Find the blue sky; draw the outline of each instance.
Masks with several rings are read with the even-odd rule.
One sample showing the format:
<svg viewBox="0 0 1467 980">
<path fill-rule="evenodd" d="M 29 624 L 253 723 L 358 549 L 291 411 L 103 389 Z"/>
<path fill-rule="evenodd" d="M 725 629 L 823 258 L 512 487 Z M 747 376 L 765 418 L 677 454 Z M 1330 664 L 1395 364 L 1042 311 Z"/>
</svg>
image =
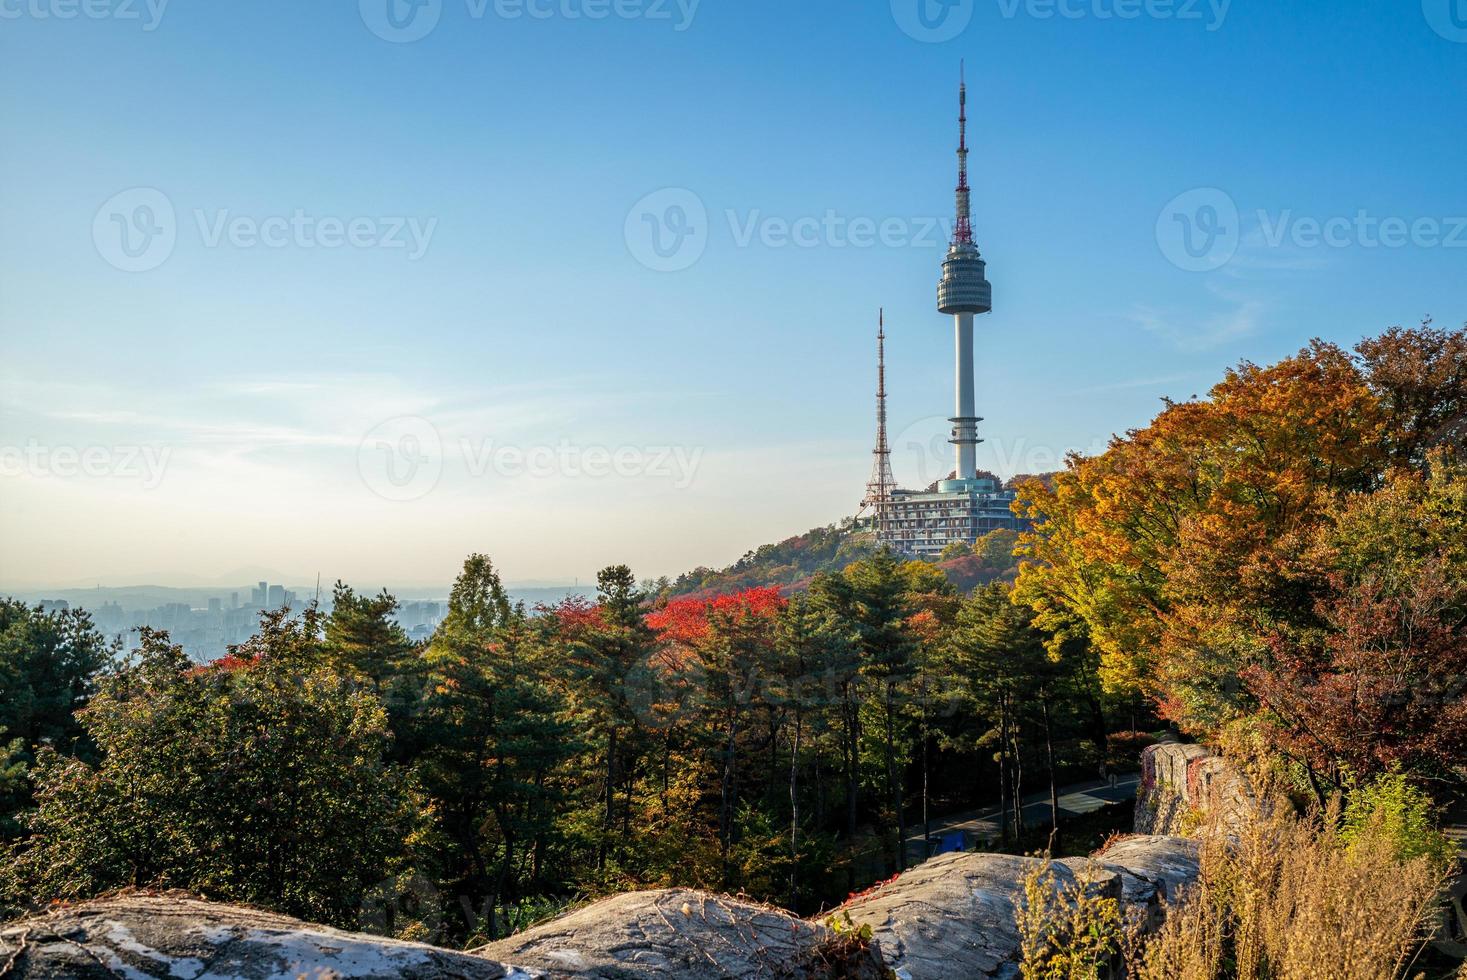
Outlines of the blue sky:
<svg viewBox="0 0 1467 980">
<path fill-rule="evenodd" d="M 6 179 L 0 186 L 0 586 L 214 580 L 246 567 L 398 585 L 446 581 L 469 550 L 489 551 L 513 580 L 568 580 L 620 560 L 649 576 L 731 561 L 748 548 L 851 513 L 870 467 L 875 310 L 887 308 L 892 429 L 898 480 L 930 481 L 945 462 L 928 448 L 951 412 L 951 325 L 934 311 L 934 291 L 953 199 L 957 62 L 967 59 L 976 234 L 994 283 L 995 313 L 979 321 L 978 378 L 986 465 L 1005 474 L 1041 468 L 1150 418 L 1162 397 L 1200 394 L 1238 359 L 1275 360 L 1317 335 L 1346 344 L 1396 323 L 1467 321 L 1467 0 L 946 0 L 440 0 L 329 1 L 0 0 L 0 111 Z"/>
</svg>

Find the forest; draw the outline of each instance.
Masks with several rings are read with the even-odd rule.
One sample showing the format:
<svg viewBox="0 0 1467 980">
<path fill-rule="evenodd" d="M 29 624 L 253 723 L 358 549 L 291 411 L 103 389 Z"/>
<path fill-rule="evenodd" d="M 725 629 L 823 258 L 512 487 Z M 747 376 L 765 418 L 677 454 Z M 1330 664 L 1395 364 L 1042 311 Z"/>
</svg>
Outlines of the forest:
<svg viewBox="0 0 1467 980">
<path fill-rule="evenodd" d="M 530 609 L 511 603 L 489 556 L 471 554 L 453 586 L 447 617 L 427 643 L 413 645 L 392 619 L 397 600 L 337 583 L 331 607 L 262 614 L 258 635 L 219 662 L 195 664 L 164 634 L 145 630 L 137 656 L 121 658 L 78 611 L 46 614 L 11 600 L 0 603 L 0 895 L 6 913 L 130 886 L 175 887 L 341 926 L 466 947 L 504 935 L 581 901 L 627 889 L 677 883 L 740 893 L 811 915 L 904 868 L 908 841 L 939 815 L 991 805 L 1004 815 L 998 848 L 1080 854 L 1099 844 L 1074 827 L 1024 827 L 1014 815 L 1025 796 L 1136 765 L 1140 748 L 1163 730 L 1210 743 L 1273 774 L 1300 808 L 1326 808 L 1392 786 L 1428 819 L 1411 833 L 1429 838 L 1440 807 L 1461 798 L 1467 752 L 1467 332 L 1425 325 L 1370 337 L 1349 351 L 1320 341 L 1273 365 L 1238 364 L 1204 398 L 1166 403 L 1153 421 L 1047 478 L 1022 481 L 1017 504 L 1035 530 L 933 565 L 861 544 L 855 527 L 761 558 L 796 584 L 743 582 L 721 592 L 706 569 L 679 583 L 641 583 L 625 565 L 602 570 L 595 598 Z M 983 561 L 986 573 L 959 586 L 943 565 Z"/>
</svg>

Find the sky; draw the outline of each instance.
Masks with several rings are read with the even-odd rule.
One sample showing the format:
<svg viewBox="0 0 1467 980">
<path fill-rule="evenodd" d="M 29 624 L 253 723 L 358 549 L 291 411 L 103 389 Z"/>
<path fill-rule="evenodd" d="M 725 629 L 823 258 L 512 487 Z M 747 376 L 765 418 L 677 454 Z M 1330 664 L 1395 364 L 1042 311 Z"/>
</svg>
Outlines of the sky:
<svg viewBox="0 0 1467 980">
<path fill-rule="evenodd" d="M 957 75 L 966 62 L 975 227 L 996 303 L 977 326 L 980 464 L 1003 475 L 1046 470 L 1152 418 L 1163 399 L 1201 395 L 1239 360 L 1274 361 L 1318 337 L 1346 345 L 1397 324 L 1467 322 L 1467 0 L 251 0 L 0 0 L 0 587 L 252 582 L 265 568 L 291 583 L 342 578 L 365 587 L 449 582 L 467 553 L 488 552 L 510 582 L 583 582 L 613 562 L 650 577 L 732 562 L 748 549 L 853 514 L 872 466 L 875 319 L 885 307 L 893 464 L 901 483 L 920 487 L 951 469 L 943 439 L 952 400 L 952 324 L 935 311 L 935 287 L 954 209 Z"/>
</svg>

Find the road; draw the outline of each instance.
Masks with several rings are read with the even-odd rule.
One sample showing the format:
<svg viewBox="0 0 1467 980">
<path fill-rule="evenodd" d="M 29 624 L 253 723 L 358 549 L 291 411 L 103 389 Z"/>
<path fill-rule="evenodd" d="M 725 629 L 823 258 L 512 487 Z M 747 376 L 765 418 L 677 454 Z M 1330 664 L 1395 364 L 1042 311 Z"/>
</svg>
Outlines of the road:
<svg viewBox="0 0 1467 980">
<path fill-rule="evenodd" d="M 1112 785 L 1099 779 L 1061 787 L 1058 800 L 1061 821 L 1093 812 L 1108 804 L 1134 799 L 1140 780 L 1139 774 L 1124 774 Z M 978 842 L 996 839 L 1000 833 L 998 806 L 989 809 L 948 815 L 932 820 L 931 837 L 935 847 L 944 834 L 962 832 L 964 849 L 972 849 Z M 1026 795 L 1021 813 L 1025 826 L 1048 826 L 1050 819 L 1049 793 L 1047 789 L 1038 793 Z M 925 860 L 924 834 L 919 823 L 907 842 L 908 867 Z"/>
</svg>

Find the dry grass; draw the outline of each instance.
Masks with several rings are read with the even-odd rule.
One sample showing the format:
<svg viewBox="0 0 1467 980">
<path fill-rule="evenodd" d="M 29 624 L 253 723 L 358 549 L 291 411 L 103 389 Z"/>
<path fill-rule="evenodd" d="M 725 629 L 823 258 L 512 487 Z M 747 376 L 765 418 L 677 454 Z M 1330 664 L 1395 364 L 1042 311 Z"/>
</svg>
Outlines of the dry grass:
<svg viewBox="0 0 1467 980">
<path fill-rule="evenodd" d="M 1161 929 L 1152 937 L 1132 936 L 1127 956 L 1131 975 L 1146 980 L 1377 980 L 1404 976 L 1420 943 L 1431 905 L 1442 880 L 1442 865 L 1430 856 L 1399 860 L 1397 842 L 1384 825 L 1360 829 L 1347 844 L 1340 835 L 1338 805 L 1324 813 L 1300 819 L 1285 806 L 1266 807 L 1269 814 L 1230 834 L 1216 821 L 1202 828 L 1202 878 L 1177 905 L 1170 908 Z"/>
<path fill-rule="evenodd" d="M 1016 911 L 1021 944 L 1021 980 L 1096 980 L 1109 975 L 1111 965 L 1117 958 L 1126 937 L 1119 900 L 1106 895 L 1097 878 L 1102 873 L 1092 861 L 1071 883 L 1062 883 L 1056 876 L 1052 862 L 1046 858 L 1027 873 L 1023 881 L 1024 896 Z"/>
</svg>

